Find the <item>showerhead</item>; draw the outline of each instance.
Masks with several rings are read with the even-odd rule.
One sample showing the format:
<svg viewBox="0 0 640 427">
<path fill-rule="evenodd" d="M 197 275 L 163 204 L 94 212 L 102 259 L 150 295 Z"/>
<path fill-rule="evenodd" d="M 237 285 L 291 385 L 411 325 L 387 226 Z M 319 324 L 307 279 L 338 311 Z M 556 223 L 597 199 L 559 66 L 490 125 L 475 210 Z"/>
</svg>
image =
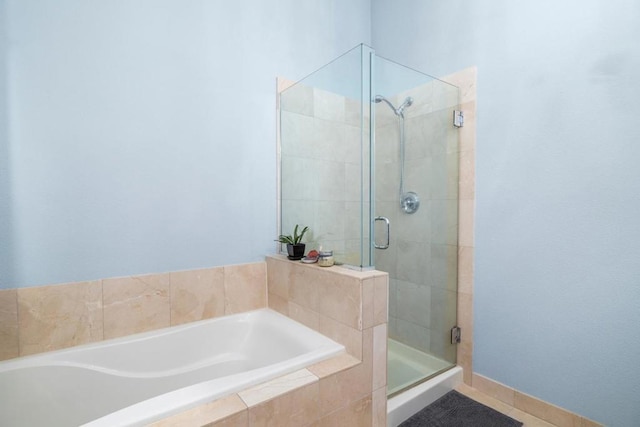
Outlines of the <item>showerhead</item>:
<svg viewBox="0 0 640 427">
<path fill-rule="evenodd" d="M 397 116 L 404 118 L 404 114 L 403 113 L 405 109 L 413 104 L 413 97 L 407 97 L 403 103 L 397 108 L 388 100 L 384 96 L 380 95 L 376 95 L 374 99 L 375 103 L 385 102 L 393 111 Z"/>
<path fill-rule="evenodd" d="M 403 116 L 403 113 L 405 109 L 413 104 L 413 98 L 411 97 L 407 97 L 403 103 L 395 110 L 396 112 L 396 114 Z"/>
</svg>

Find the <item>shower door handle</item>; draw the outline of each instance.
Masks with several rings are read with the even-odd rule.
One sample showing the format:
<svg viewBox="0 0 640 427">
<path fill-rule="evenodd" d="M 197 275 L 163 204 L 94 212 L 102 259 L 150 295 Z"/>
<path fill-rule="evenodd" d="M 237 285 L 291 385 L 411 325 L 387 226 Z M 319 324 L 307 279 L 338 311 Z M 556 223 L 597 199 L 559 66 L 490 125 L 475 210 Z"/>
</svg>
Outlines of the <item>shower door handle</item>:
<svg viewBox="0 0 640 427">
<path fill-rule="evenodd" d="M 374 221 L 384 221 L 386 225 L 387 238 L 386 239 L 386 244 L 382 245 L 378 245 L 374 240 L 374 247 L 377 249 L 385 249 L 389 248 L 390 242 L 390 223 L 389 219 L 383 216 L 377 216 L 379 217 L 375 217 Z"/>
</svg>

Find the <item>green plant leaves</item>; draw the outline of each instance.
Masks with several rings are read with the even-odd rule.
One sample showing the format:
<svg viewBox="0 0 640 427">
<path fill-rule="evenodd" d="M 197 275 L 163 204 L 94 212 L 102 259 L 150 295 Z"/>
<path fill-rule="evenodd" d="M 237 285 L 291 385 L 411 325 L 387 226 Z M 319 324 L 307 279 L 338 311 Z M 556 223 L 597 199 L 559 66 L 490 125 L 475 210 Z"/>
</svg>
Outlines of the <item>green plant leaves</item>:
<svg viewBox="0 0 640 427">
<path fill-rule="evenodd" d="M 305 233 L 308 231 L 309 227 L 305 226 L 298 235 L 298 231 L 300 226 L 297 223 L 294 229 L 293 235 L 279 235 L 277 240 L 281 243 L 292 244 L 292 245 L 300 243 Z"/>
</svg>

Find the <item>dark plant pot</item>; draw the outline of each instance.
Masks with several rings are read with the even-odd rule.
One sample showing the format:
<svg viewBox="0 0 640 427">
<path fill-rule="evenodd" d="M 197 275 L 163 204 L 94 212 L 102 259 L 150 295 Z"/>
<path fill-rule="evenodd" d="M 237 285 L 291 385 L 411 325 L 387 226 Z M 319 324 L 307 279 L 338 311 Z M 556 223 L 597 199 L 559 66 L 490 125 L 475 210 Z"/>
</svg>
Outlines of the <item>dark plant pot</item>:
<svg viewBox="0 0 640 427">
<path fill-rule="evenodd" d="M 294 244 L 296 245 L 288 244 L 287 245 L 288 258 L 291 260 L 299 260 L 303 258 L 304 256 L 305 248 L 305 244 L 302 243 L 298 244 Z"/>
</svg>

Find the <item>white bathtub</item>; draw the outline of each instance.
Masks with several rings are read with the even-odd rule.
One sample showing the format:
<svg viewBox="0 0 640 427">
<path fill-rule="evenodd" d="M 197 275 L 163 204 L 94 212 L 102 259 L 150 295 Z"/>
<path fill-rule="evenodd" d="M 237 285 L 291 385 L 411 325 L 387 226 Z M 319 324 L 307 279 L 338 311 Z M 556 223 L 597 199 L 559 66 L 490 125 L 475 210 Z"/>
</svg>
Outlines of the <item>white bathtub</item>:
<svg viewBox="0 0 640 427">
<path fill-rule="evenodd" d="M 0 426 L 121 426 L 142 425 L 299 369 L 310 364 L 344 352 L 344 346 L 268 308 L 250 312 L 202 321 L 48 353 L 0 362 Z"/>
</svg>

